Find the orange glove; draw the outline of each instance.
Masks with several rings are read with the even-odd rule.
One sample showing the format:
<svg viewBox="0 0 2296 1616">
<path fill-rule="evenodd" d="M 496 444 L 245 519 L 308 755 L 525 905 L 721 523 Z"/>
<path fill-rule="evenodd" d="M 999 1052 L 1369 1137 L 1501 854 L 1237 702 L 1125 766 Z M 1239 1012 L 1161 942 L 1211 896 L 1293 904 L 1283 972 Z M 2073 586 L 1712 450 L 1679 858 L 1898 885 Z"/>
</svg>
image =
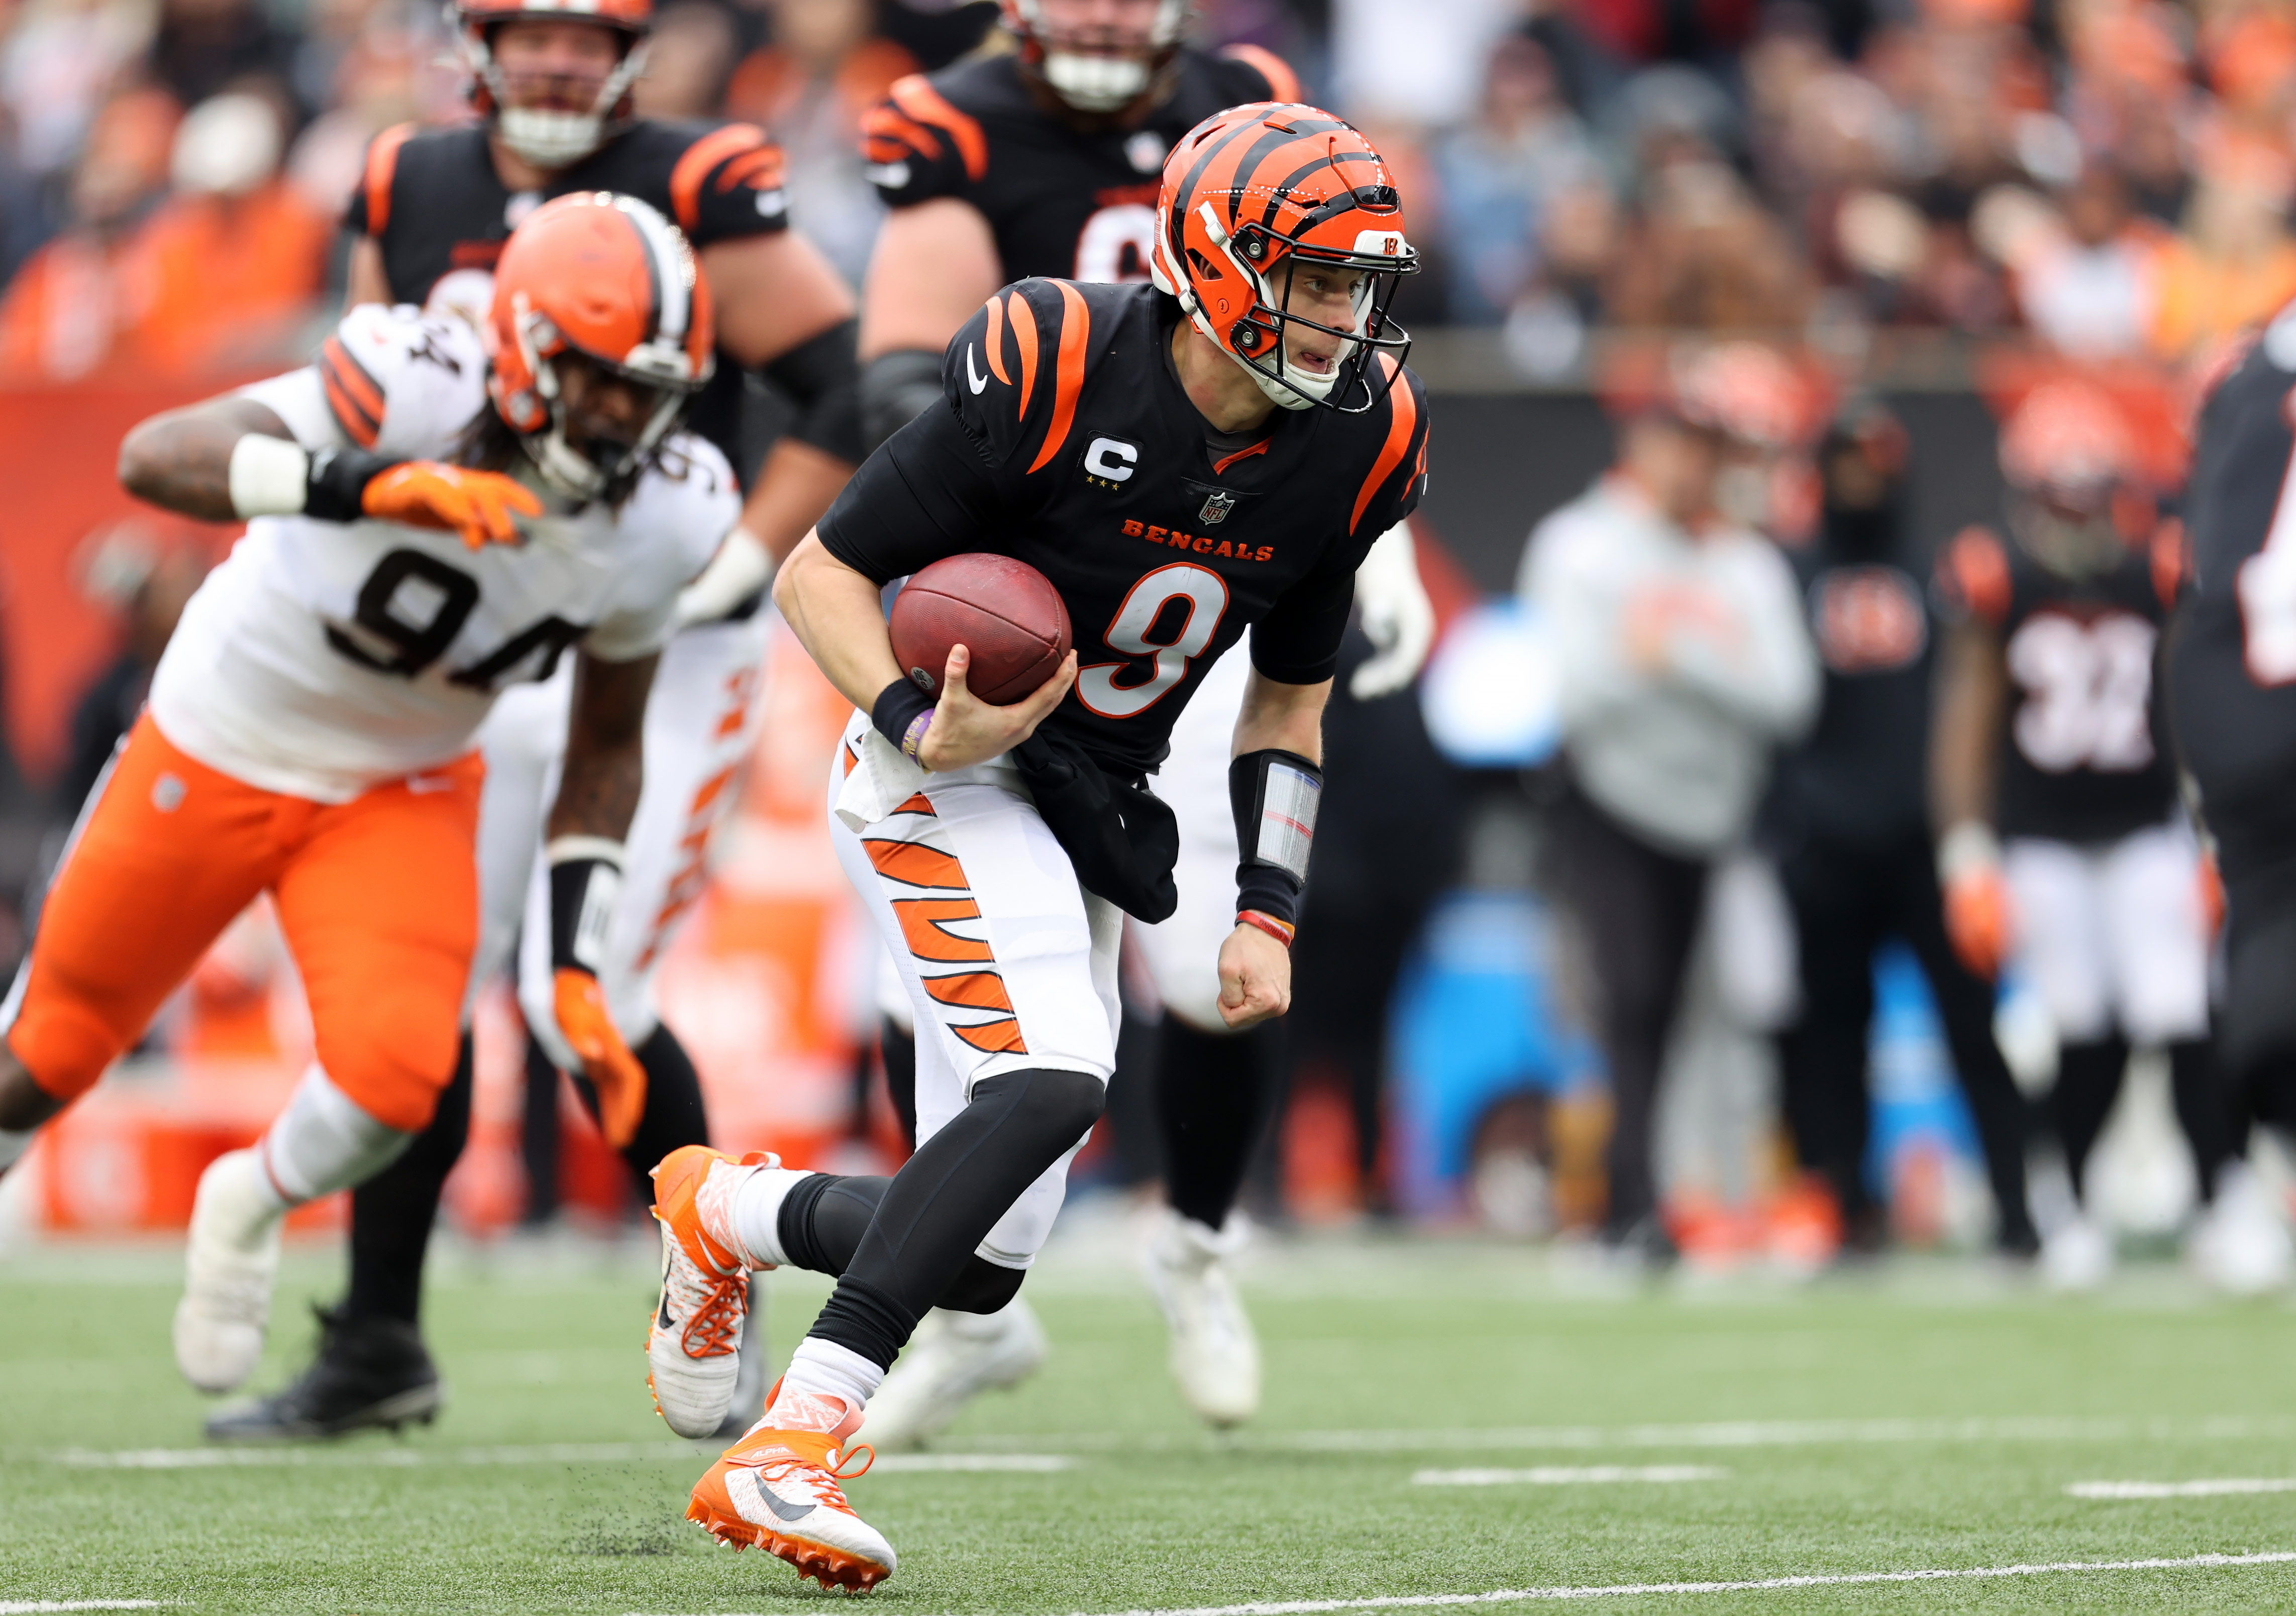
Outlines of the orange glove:
<svg viewBox="0 0 2296 1616">
<path fill-rule="evenodd" d="M 1948 936 L 1958 957 L 1974 973 L 1989 980 L 1997 978 L 2009 947 L 2010 904 L 2005 883 L 1997 865 L 1970 868 L 1947 883 L 1944 889 L 1944 918 Z"/>
<path fill-rule="evenodd" d="M 467 546 L 474 551 L 488 544 L 516 544 L 521 539 L 513 516 L 540 517 L 544 505 L 533 492 L 505 474 L 462 468 L 433 461 L 409 461 L 390 467 L 367 481 L 359 499 L 365 516 L 417 527 L 458 532 Z"/>
<path fill-rule="evenodd" d="M 2212 939 L 2219 933 L 2224 922 L 2226 907 L 2226 895 L 2218 863 L 2213 849 L 2204 848 L 2200 856 L 2196 875 L 2202 921 L 2206 935 Z"/>
<path fill-rule="evenodd" d="M 630 1144 L 645 1106 L 647 1076 L 611 1019 L 597 977 L 586 971 L 562 965 L 554 972 L 554 1011 L 559 1029 L 578 1060 L 597 1096 L 600 1126 L 608 1144 L 618 1150 Z"/>
</svg>

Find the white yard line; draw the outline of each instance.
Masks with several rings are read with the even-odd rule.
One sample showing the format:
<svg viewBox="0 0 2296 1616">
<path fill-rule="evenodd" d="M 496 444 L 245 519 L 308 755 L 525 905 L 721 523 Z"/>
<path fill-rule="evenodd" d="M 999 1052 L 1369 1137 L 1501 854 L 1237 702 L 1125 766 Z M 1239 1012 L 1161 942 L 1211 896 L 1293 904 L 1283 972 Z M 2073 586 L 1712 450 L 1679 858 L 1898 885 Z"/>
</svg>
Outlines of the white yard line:
<svg viewBox="0 0 2296 1616">
<path fill-rule="evenodd" d="M 653 1462 L 689 1463 L 714 1458 L 714 1451 L 679 1441 L 429 1448 L 405 1447 L 301 1448 L 283 1447 L 163 1448 L 107 1451 L 69 1448 L 45 1456 L 53 1462 L 75 1468 L 168 1470 L 245 1467 L 411 1468 L 432 1465 L 498 1465 Z M 1053 1472 L 1075 1467 L 1077 1458 L 1066 1455 L 930 1453 L 882 1456 L 873 1468 L 889 1473 L 947 1472 Z"/>
<path fill-rule="evenodd" d="M 2140 1500 L 2296 1492 L 2296 1478 L 2224 1478 L 2169 1482 L 2112 1481 L 2076 1482 L 2066 1487 L 2065 1493 L 2073 1497 L 2094 1500 Z"/>
<path fill-rule="evenodd" d="M 0 1616 L 30 1616 L 34 1613 L 91 1611 L 144 1610 L 163 1608 L 168 1602 L 144 1600 L 86 1600 L 83 1601 L 0 1601 Z"/>
<path fill-rule="evenodd" d="M 1720 1467 L 1699 1465 L 1667 1465 L 1636 1466 L 1600 1465 L 1596 1466 L 1548 1466 L 1517 1469 L 1477 1468 L 1419 1470 L 1411 1477 L 1414 1484 L 1423 1486 L 1483 1487 L 1518 1485 L 1546 1486 L 1624 1483 L 1675 1483 L 1725 1480 L 1729 1472 Z"/>
</svg>

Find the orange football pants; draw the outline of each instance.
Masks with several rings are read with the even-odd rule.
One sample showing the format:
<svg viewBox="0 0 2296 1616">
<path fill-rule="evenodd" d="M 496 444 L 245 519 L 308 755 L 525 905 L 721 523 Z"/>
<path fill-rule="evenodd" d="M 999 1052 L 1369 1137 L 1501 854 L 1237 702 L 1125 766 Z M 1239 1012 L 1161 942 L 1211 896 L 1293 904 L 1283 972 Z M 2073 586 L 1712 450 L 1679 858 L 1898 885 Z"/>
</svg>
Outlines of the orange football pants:
<svg viewBox="0 0 2296 1616">
<path fill-rule="evenodd" d="M 34 939 L 21 1005 L 6 1041 L 41 1088 L 63 1100 L 78 1098 L 129 1046 L 224 928 L 267 888 L 308 995 L 319 1062 L 335 1085 L 384 1125 L 410 1131 L 424 1127 L 455 1067 L 461 1005 L 477 939 L 478 900 L 474 849 L 483 764 L 476 753 L 332 806 L 259 789 L 199 763 L 168 742 L 146 714 L 138 720 L 47 895 Z"/>
</svg>

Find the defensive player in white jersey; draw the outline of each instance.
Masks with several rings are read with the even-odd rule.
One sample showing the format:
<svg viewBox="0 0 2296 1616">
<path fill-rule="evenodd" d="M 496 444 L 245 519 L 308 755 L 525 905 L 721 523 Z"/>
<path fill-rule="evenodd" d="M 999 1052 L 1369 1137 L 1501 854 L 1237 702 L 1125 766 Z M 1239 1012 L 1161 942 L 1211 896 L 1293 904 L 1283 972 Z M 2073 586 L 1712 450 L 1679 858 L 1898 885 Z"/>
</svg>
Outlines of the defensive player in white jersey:
<svg viewBox="0 0 2296 1616">
<path fill-rule="evenodd" d="M 257 1146 L 221 1156 L 201 1180 L 174 1341 L 179 1367 L 202 1390 L 238 1385 L 260 1355 L 283 1212 L 379 1171 L 426 1123 L 454 1069 L 460 1013 L 478 931 L 474 842 L 481 770 L 472 739 L 504 685 L 547 676 L 569 648 L 578 658 L 568 746 L 550 828 L 553 1024 L 594 1087 L 610 1137 L 634 1128 L 644 1079 L 611 1018 L 596 976 L 643 772 L 642 718 L 677 596 L 736 518 L 739 495 L 721 454 L 676 428 L 687 400 L 710 372 L 711 310 L 685 240 L 663 217 L 634 200 L 583 193 L 538 209 L 505 247 L 486 330 L 373 306 L 352 311 L 316 365 L 144 422 L 122 447 L 122 480 L 138 496 L 200 519 L 250 518 L 249 533 L 194 596 L 155 677 L 151 702 L 81 818 L 6 1011 L 0 1090 L 0 1164 L 20 1157 L 38 1126 L 93 1085 L 224 926 L 261 890 L 272 892 L 311 1004 L 317 1059 Z"/>
</svg>

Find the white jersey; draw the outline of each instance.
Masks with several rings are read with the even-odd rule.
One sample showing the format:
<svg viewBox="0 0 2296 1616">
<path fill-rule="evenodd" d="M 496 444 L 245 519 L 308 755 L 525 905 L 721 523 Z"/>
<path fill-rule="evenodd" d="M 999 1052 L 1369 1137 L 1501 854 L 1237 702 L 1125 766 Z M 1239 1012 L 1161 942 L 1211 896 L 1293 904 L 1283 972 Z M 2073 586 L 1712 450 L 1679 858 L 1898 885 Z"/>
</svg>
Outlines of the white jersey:
<svg viewBox="0 0 2296 1616">
<path fill-rule="evenodd" d="M 636 660 L 664 646 L 677 591 L 702 569 L 739 513 L 739 492 L 723 455 L 696 436 L 678 433 L 619 511 L 597 503 L 570 511 L 530 478 L 550 513 L 531 522 L 525 543 L 469 550 L 455 534 L 367 520 L 340 525 L 301 517 L 259 518 L 192 599 L 153 677 L 152 715 L 168 740 L 201 761 L 258 787 L 325 802 L 346 802 L 376 783 L 435 767 L 465 752 L 499 692 L 512 684 L 547 677 L 570 644 L 609 660 Z M 487 400 L 487 361 L 480 336 L 458 319 L 426 317 L 414 308 L 360 306 L 345 317 L 322 364 L 250 386 L 242 395 L 271 408 L 308 449 L 365 447 L 399 458 L 445 458 Z M 376 420 L 341 385 L 347 364 L 357 390 L 384 405 Z"/>
</svg>

